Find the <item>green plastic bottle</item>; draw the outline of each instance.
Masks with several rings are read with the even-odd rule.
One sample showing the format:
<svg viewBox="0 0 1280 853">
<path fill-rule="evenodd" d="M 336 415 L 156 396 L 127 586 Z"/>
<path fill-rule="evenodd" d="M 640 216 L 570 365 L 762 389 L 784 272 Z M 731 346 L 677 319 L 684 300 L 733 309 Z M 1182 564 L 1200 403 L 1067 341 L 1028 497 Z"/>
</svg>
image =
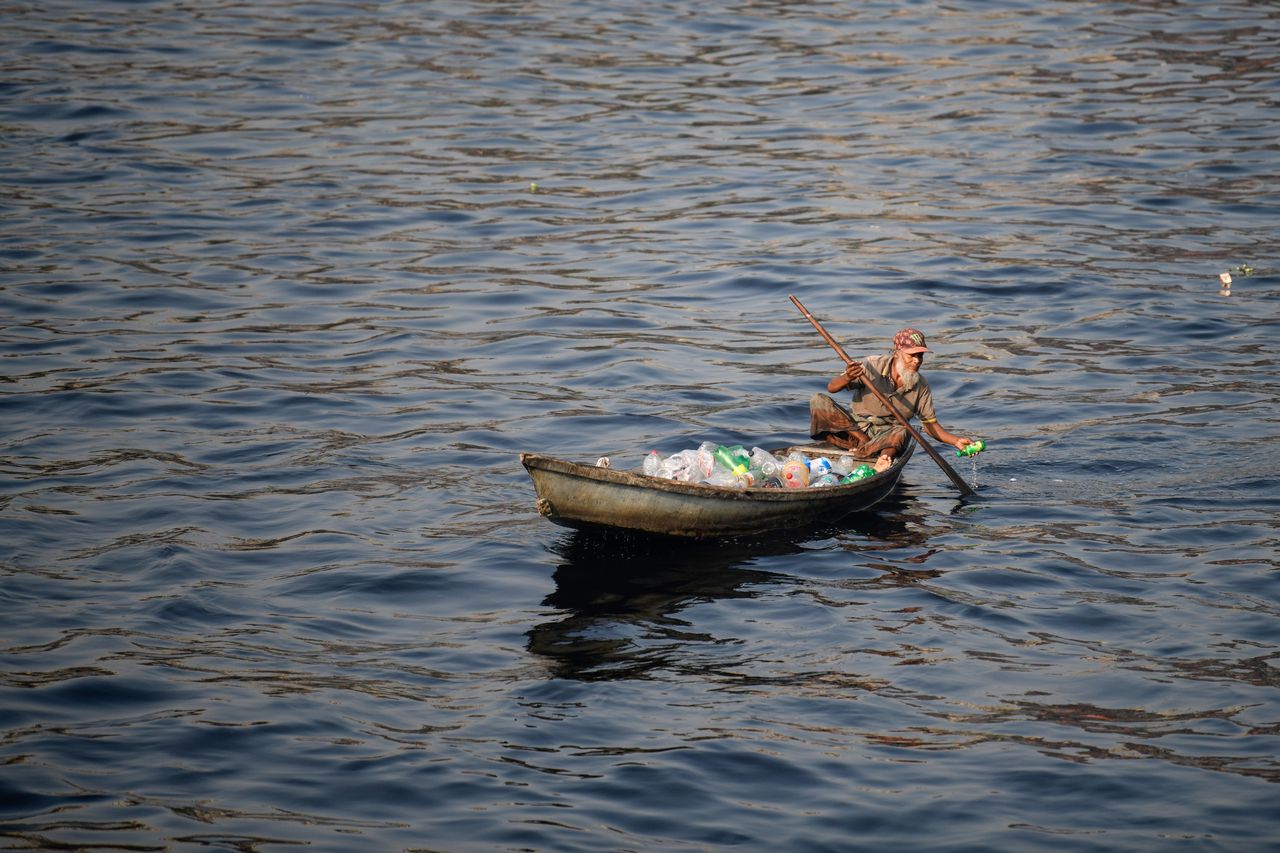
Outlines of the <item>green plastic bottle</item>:
<svg viewBox="0 0 1280 853">
<path fill-rule="evenodd" d="M 721 445 L 716 448 L 715 456 L 730 472 L 739 477 L 747 473 L 750 467 L 750 459 L 741 446 L 728 447 Z"/>
<path fill-rule="evenodd" d="M 956 457 L 971 457 L 976 455 L 986 449 L 986 444 L 984 440 L 980 440 L 970 444 L 966 447 L 956 451 Z"/>
<path fill-rule="evenodd" d="M 847 475 L 840 481 L 844 484 L 849 484 L 873 476 L 876 472 L 872 466 L 864 463 L 857 466 Z"/>
</svg>

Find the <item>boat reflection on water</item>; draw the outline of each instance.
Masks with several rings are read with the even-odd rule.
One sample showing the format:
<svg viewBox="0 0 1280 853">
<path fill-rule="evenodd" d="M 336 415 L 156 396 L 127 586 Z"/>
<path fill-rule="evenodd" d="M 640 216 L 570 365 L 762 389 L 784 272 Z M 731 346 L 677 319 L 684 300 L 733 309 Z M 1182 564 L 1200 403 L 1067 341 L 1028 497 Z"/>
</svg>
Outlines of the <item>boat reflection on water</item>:
<svg viewBox="0 0 1280 853">
<path fill-rule="evenodd" d="M 751 597 L 760 590 L 787 580 L 785 575 L 748 568 L 745 564 L 760 553 L 756 544 L 646 540 L 573 532 L 564 536 L 552 549 L 564 559 L 554 573 L 555 589 L 542 603 L 560 612 L 560 617 L 537 625 L 528 632 L 528 650 L 551 664 L 551 677 L 590 680 L 643 677 L 652 670 L 669 669 L 689 645 L 714 640 L 711 636 L 694 635 L 678 613 L 695 604 L 712 600 Z"/>
<path fill-rule="evenodd" d="M 918 522 L 925 513 L 913 498 L 896 496 L 879 504 L 876 511 L 852 515 L 839 525 L 756 538 L 700 541 L 572 531 L 562 536 L 550 547 L 562 560 L 554 573 L 555 589 L 541 603 L 560 612 L 557 618 L 537 625 L 528 632 L 528 650 L 551 664 L 551 677 L 593 680 L 641 677 L 653 670 L 678 668 L 689 663 L 691 647 L 701 643 L 721 643 L 728 639 L 696 631 L 679 614 L 690 606 L 715 600 L 750 598 L 768 590 L 801 582 L 796 575 L 755 567 L 760 564 L 785 565 L 787 556 L 828 549 L 834 539 L 843 550 L 873 555 L 905 547 L 919 548 L 928 538 L 929 530 Z"/>
</svg>

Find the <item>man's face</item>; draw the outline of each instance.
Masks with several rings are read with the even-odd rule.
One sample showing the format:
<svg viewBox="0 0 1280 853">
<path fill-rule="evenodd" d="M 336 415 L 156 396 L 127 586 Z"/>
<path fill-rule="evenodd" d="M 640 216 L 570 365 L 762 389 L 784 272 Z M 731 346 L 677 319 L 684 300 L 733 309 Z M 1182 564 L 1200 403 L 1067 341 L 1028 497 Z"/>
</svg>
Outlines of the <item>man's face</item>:
<svg viewBox="0 0 1280 853">
<path fill-rule="evenodd" d="M 899 372 L 905 375 L 914 373 L 918 371 L 923 363 L 924 353 L 907 353 L 900 350 L 895 354 L 899 360 Z"/>
</svg>

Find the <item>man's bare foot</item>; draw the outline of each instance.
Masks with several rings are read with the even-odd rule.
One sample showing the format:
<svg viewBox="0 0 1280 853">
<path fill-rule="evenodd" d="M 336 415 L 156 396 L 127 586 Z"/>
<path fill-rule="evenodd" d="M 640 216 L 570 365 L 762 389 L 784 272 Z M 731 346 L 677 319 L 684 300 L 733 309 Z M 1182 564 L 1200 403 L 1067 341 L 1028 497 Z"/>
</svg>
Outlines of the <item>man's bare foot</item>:
<svg viewBox="0 0 1280 853">
<path fill-rule="evenodd" d="M 881 453 L 873 466 L 877 473 L 883 471 L 892 466 L 894 457 L 887 453 Z"/>
</svg>

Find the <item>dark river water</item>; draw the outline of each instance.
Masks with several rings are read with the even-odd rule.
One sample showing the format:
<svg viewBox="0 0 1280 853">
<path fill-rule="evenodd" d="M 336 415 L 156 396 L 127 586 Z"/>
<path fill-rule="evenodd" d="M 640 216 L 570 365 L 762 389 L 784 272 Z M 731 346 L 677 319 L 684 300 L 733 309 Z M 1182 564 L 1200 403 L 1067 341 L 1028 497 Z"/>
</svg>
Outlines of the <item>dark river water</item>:
<svg viewBox="0 0 1280 853">
<path fill-rule="evenodd" d="M 5 849 L 446 850 L 1280 850 L 1280 357 L 1280 7 L 1271 2 L 654 2 L 64 2 L 6 3 L 0 63 L 0 841 Z M 923 328 L 933 351 L 925 364 L 945 427 L 991 445 L 975 464 L 955 462 L 980 491 L 966 500 L 924 453 L 916 453 L 894 498 L 839 525 L 727 542 L 660 547 L 581 536 L 540 518 L 519 451 L 636 466 L 651 447 L 670 454 L 704 440 L 775 446 L 807 437 L 807 401 L 842 365 L 786 298 L 794 292 L 854 354 L 882 353 L 901 326 Z"/>
</svg>

